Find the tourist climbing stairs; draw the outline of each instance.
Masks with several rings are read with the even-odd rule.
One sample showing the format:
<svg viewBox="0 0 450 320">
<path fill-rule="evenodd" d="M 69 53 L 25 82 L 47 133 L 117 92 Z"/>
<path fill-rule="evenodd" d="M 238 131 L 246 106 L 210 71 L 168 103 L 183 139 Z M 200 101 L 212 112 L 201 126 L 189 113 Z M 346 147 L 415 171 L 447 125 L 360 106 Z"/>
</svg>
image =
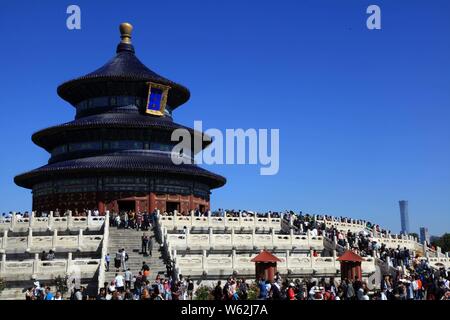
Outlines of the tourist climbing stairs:
<svg viewBox="0 0 450 320">
<path fill-rule="evenodd" d="M 159 274 L 164 277 L 166 273 L 166 267 L 164 260 L 163 253 L 153 231 L 149 229 L 148 231 L 137 231 L 134 229 L 119 229 L 116 227 L 110 227 L 109 231 L 108 252 L 111 258 L 110 267 L 109 271 L 105 273 L 105 281 L 110 283 L 114 278 L 116 273 L 116 269 L 114 266 L 114 259 L 118 250 L 124 248 L 127 253 L 129 258 L 127 262 L 127 266 L 131 271 L 133 275 L 137 275 L 141 271 L 143 260 L 150 268 L 150 274 L 149 279 L 154 279 Z M 151 256 L 149 255 L 145 256 L 141 251 L 142 246 L 141 239 L 145 232 L 153 241 L 153 247 Z M 121 266 L 120 272 L 123 276 L 124 272 Z"/>
</svg>

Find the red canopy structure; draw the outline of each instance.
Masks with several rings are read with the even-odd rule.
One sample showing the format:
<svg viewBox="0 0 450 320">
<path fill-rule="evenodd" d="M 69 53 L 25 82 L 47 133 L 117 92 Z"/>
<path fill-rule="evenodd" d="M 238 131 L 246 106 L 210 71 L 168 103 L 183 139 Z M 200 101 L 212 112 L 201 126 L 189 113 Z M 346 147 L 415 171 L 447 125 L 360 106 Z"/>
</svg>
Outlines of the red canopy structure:
<svg viewBox="0 0 450 320">
<path fill-rule="evenodd" d="M 270 252 L 266 250 L 262 250 L 258 255 L 250 260 L 255 263 L 255 267 L 256 279 L 263 279 L 273 281 L 276 272 L 277 266 L 277 262 L 281 262 L 281 260 Z"/>
<path fill-rule="evenodd" d="M 350 280 L 356 280 L 354 279 L 362 280 L 362 276 L 361 263 L 365 260 L 361 256 L 347 249 L 336 261 L 340 261 L 341 267 L 341 280 L 344 280 L 346 278 Z"/>
</svg>

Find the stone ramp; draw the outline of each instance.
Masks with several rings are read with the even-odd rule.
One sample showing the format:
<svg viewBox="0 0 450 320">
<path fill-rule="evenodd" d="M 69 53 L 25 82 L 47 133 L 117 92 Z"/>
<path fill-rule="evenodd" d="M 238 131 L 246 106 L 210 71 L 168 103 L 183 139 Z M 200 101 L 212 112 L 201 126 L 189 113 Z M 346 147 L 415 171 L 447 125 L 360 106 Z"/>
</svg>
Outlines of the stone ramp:
<svg viewBox="0 0 450 320">
<path fill-rule="evenodd" d="M 118 229 L 114 226 L 109 229 L 108 252 L 111 258 L 110 271 L 105 273 L 105 280 L 109 283 L 115 278 L 116 270 L 114 267 L 114 258 L 118 249 L 124 248 L 130 258 L 127 262 L 127 266 L 131 271 L 136 276 L 141 269 L 144 260 L 150 268 L 150 279 L 154 279 L 157 274 L 166 275 L 166 266 L 164 262 L 164 258 L 159 244 L 156 239 L 153 231 L 149 229 L 148 231 L 137 231 L 133 229 Z M 153 246 L 152 255 L 144 256 L 141 252 L 141 238 L 144 232 L 153 238 Z M 122 268 L 118 271 L 123 275 L 124 270 Z"/>
</svg>

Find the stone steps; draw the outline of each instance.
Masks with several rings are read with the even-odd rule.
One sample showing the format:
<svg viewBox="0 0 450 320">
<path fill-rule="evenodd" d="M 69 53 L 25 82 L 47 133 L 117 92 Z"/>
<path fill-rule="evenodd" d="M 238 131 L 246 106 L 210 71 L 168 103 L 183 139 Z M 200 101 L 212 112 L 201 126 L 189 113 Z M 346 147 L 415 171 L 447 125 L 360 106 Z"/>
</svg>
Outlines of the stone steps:
<svg viewBox="0 0 450 320">
<path fill-rule="evenodd" d="M 105 273 L 105 281 L 110 282 L 115 278 L 116 270 L 114 267 L 114 258 L 118 249 L 124 248 L 128 255 L 129 259 L 127 262 L 127 266 L 132 271 L 133 275 L 137 275 L 141 269 L 144 260 L 150 269 L 150 274 L 149 278 L 154 278 L 158 274 L 164 274 L 166 271 L 166 266 L 164 262 L 163 256 L 160 250 L 160 244 L 155 240 L 153 230 L 143 231 L 138 231 L 130 229 L 117 229 L 111 226 L 108 243 L 108 252 L 111 258 L 110 267 L 110 271 Z M 144 232 L 149 236 L 153 237 L 153 247 L 151 251 L 152 256 L 149 255 L 145 256 L 141 253 L 141 238 Z M 123 275 L 123 271 L 120 267 L 119 273 Z"/>
</svg>

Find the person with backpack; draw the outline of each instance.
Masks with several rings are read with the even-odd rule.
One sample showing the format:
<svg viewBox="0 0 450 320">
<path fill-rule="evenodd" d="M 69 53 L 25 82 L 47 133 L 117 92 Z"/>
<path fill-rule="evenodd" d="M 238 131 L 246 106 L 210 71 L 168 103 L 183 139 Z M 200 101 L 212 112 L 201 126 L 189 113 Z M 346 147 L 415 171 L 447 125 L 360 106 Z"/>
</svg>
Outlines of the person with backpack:
<svg viewBox="0 0 450 320">
<path fill-rule="evenodd" d="M 266 300 L 268 295 L 266 283 L 265 279 L 261 278 L 258 283 L 259 291 L 258 300 Z"/>
<path fill-rule="evenodd" d="M 119 271 L 121 264 L 122 258 L 122 254 L 121 249 L 118 249 L 118 250 L 115 255 L 114 263 L 115 269 L 116 267 L 116 272 L 120 272 Z"/>
<path fill-rule="evenodd" d="M 223 300 L 223 293 L 221 285 L 221 281 L 218 281 L 218 282 L 215 288 L 214 289 L 213 294 L 214 300 L 219 300 L 217 301 Z"/>
<path fill-rule="evenodd" d="M 147 233 L 143 233 L 141 240 L 142 238 L 142 250 L 141 250 L 143 254 L 143 255 L 147 256 L 148 255 L 147 251 L 148 249 L 149 237 L 145 234 Z"/>
<path fill-rule="evenodd" d="M 188 277 L 187 282 L 188 282 L 187 291 L 188 296 L 188 300 L 193 300 L 193 297 L 194 285 L 193 281 Z"/>
<path fill-rule="evenodd" d="M 144 278 L 144 281 L 146 281 L 150 274 L 150 269 L 148 265 L 147 265 L 145 261 L 142 263 L 142 267 L 141 270 L 143 274 Z"/>
<path fill-rule="evenodd" d="M 248 296 L 248 285 L 245 280 L 246 279 L 242 279 L 238 284 L 239 292 L 239 298 L 242 300 L 247 300 Z"/>
</svg>

